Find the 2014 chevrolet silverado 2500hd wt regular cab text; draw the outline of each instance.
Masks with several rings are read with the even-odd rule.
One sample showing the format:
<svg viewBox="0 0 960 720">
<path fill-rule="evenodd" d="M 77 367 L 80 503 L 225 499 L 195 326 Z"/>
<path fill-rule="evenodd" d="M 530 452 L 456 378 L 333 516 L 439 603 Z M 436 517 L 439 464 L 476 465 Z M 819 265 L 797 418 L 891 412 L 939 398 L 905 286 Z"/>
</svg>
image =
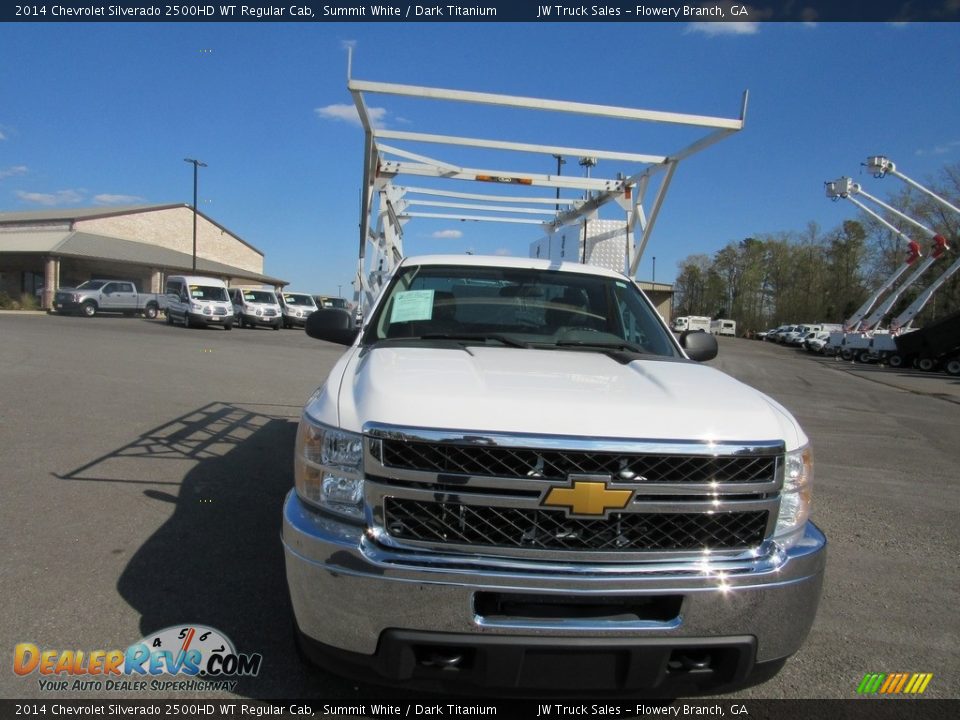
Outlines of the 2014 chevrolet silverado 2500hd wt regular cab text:
<svg viewBox="0 0 960 720">
<path fill-rule="evenodd" d="M 696 360 L 710 360 L 718 343 L 708 332 L 674 336 L 635 283 L 620 274 L 595 267 L 529 259 L 435 256 L 403 259 L 359 331 L 345 310 L 319 310 L 306 324 L 310 335 L 349 346 L 302 414 L 295 450 L 295 487 L 284 502 L 283 527 L 287 577 L 301 648 L 314 660 L 335 671 L 376 682 L 471 692 L 632 693 L 659 695 L 722 691 L 770 677 L 800 647 L 813 622 L 821 590 L 827 541 L 809 519 L 813 465 L 808 439 L 792 416 L 773 399 Z"/>
</svg>

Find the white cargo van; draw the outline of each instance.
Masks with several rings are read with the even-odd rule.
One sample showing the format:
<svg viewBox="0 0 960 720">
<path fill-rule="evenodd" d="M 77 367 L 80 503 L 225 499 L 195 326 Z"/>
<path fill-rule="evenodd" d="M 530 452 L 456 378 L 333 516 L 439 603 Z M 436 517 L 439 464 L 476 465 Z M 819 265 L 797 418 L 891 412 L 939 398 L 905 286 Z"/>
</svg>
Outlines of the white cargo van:
<svg viewBox="0 0 960 720">
<path fill-rule="evenodd" d="M 280 305 L 282 310 L 282 323 L 284 328 L 303 327 L 311 314 L 318 309 L 316 303 L 311 294 L 296 292 L 282 292 L 279 296 Z"/>
<path fill-rule="evenodd" d="M 241 328 L 246 326 L 255 327 L 263 325 L 279 331 L 282 321 L 282 312 L 276 295 L 272 290 L 261 288 L 241 288 L 235 287 L 230 289 L 230 296 L 234 313 L 234 322 Z"/>
<path fill-rule="evenodd" d="M 719 319 L 711 321 L 710 330 L 711 334 L 719 335 L 736 336 L 736 323 L 734 320 L 726 319 Z"/>
<path fill-rule="evenodd" d="M 220 325 L 226 330 L 231 330 L 234 322 L 234 313 L 225 282 L 216 278 L 186 275 L 168 277 L 165 288 L 167 303 L 166 318 L 167 324 L 179 323 L 188 328 L 193 326 Z"/>
</svg>

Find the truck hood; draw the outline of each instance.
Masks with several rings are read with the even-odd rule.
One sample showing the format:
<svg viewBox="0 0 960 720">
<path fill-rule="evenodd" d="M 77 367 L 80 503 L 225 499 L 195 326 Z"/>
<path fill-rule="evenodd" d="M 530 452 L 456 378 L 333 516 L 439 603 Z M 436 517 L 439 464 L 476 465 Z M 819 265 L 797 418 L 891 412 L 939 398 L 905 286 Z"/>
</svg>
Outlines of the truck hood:
<svg viewBox="0 0 960 720">
<path fill-rule="evenodd" d="M 783 440 L 788 451 L 804 444 L 807 438 L 789 413 L 772 399 L 717 370 L 690 361 L 642 358 L 625 365 L 600 352 L 545 350 L 471 346 L 464 349 L 442 348 L 381 347 L 365 351 L 355 348 L 336 364 L 324 391 L 314 396 L 306 410 L 317 420 L 358 432 L 367 421 L 410 427 L 633 439 L 740 441 Z"/>
</svg>

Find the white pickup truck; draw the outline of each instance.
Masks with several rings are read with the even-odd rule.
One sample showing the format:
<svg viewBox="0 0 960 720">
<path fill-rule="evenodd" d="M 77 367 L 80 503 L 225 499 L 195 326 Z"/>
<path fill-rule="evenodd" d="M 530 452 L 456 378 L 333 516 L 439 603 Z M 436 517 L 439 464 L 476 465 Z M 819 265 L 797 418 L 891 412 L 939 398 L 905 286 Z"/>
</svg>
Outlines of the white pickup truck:
<svg viewBox="0 0 960 720">
<path fill-rule="evenodd" d="M 283 529 L 287 578 L 301 649 L 312 660 L 335 672 L 383 684 L 473 693 L 594 694 L 626 693 L 659 696 L 730 690 L 770 678 L 803 643 L 817 610 L 826 556 L 826 539 L 809 519 L 813 465 L 808 439 L 792 416 L 773 399 L 700 362 L 716 356 L 717 340 L 707 332 L 673 335 L 633 280 L 597 267 L 530 259 L 432 256 L 403 259 L 361 328 L 344 309 L 320 309 L 307 322 L 308 335 L 350 346 L 303 409 L 295 450 L 295 487 L 284 502 Z"/>
<path fill-rule="evenodd" d="M 54 296 L 54 309 L 62 314 L 78 313 L 90 318 L 101 312 L 120 313 L 131 315 L 139 313 L 150 319 L 156 318 L 160 310 L 166 308 L 166 299 L 161 295 L 154 293 L 140 293 L 134 283 L 126 281 L 94 279 L 83 282 L 75 288 L 65 287 L 58 288 Z"/>
</svg>

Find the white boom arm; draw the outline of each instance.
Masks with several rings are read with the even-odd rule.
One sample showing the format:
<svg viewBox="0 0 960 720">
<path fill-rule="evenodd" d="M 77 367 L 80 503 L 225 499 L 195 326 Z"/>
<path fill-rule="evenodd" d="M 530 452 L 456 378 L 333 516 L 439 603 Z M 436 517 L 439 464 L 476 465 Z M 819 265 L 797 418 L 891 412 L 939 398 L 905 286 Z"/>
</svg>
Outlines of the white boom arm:
<svg viewBox="0 0 960 720">
<path fill-rule="evenodd" d="M 867 168 L 878 178 L 882 178 L 889 174 L 898 178 L 907 184 L 919 190 L 933 199 L 937 202 L 956 213 L 960 214 L 960 209 L 953 205 L 943 198 L 921 184 L 898 171 L 895 164 L 886 157 L 880 155 L 868 157 L 866 164 Z"/>
<path fill-rule="evenodd" d="M 960 256 L 929 286 L 925 289 L 907 309 L 891 322 L 890 329 L 892 333 L 897 333 L 908 329 L 914 318 L 919 314 L 936 291 L 952 276 L 960 269 Z"/>
<path fill-rule="evenodd" d="M 920 277 L 923 273 L 941 254 L 936 251 L 941 244 L 935 240 L 934 254 L 923 262 L 887 299 L 864 321 L 863 319 L 883 294 L 887 292 L 906 271 L 921 255 L 919 244 L 866 205 L 855 198 L 854 194 L 862 194 L 867 197 L 873 198 L 862 191 L 859 185 L 847 177 L 842 177 L 837 180 L 826 183 L 826 196 L 832 200 L 846 199 L 877 220 L 908 243 L 908 254 L 905 260 L 884 283 L 881 287 L 870 296 L 844 323 L 844 332 L 868 331 L 873 329 L 889 311 L 905 290 Z M 877 201 L 881 205 L 899 214 L 896 210 Z M 940 238 L 944 247 L 946 241 Z M 933 233 L 921 226 L 926 232 Z"/>
<path fill-rule="evenodd" d="M 875 329 L 889 312 L 902 295 L 904 291 L 919 279 L 929 267 L 935 263 L 942 255 L 942 251 L 936 249 L 927 257 L 901 285 L 894 289 L 891 293 L 877 309 L 864 321 L 859 329 L 863 331 L 869 331 Z"/>
</svg>

